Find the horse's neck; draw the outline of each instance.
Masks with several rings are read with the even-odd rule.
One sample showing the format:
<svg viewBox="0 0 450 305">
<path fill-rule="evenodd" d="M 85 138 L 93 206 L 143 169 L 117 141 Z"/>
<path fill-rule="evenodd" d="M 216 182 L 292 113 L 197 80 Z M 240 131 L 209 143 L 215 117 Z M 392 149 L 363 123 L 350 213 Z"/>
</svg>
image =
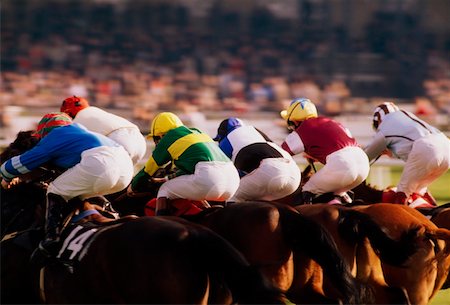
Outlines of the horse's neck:
<svg viewBox="0 0 450 305">
<path fill-rule="evenodd" d="M 373 187 L 365 182 L 364 182 L 351 190 L 354 192 L 355 200 L 360 199 L 366 202 L 375 203 L 381 202 L 382 200 L 384 190 L 379 190 Z"/>
</svg>

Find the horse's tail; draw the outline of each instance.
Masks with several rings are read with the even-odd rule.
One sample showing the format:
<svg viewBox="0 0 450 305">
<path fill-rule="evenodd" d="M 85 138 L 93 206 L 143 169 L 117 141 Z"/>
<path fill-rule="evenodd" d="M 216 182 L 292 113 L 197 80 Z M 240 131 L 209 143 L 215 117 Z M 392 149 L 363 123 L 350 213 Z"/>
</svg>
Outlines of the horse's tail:
<svg viewBox="0 0 450 305">
<path fill-rule="evenodd" d="M 287 239 L 291 244 L 293 250 L 304 253 L 318 263 L 322 268 L 324 272 L 330 279 L 342 296 L 342 301 L 346 304 L 359 304 L 370 303 L 373 299 L 372 291 L 366 286 L 358 282 L 352 275 L 349 267 L 342 257 L 331 235 L 321 225 L 306 217 L 296 212 L 280 206 L 279 208 L 283 232 Z"/>
<path fill-rule="evenodd" d="M 200 265 L 206 264 L 208 275 L 211 281 L 212 285 L 216 284 L 225 283 L 228 288 L 231 292 L 234 302 L 245 304 L 285 304 L 287 300 L 284 294 L 270 283 L 255 267 L 251 266 L 240 252 L 226 240 L 211 230 L 199 225 L 195 225 L 201 227 L 201 230 L 197 230 L 196 235 L 200 238 L 192 240 L 195 244 L 192 248 L 196 253 Z"/>
<path fill-rule="evenodd" d="M 355 210 L 347 209 L 340 209 L 340 214 L 338 228 L 340 235 L 352 240 L 357 244 L 367 237 L 375 251 L 379 254 L 380 258 L 386 263 L 397 266 L 401 265 L 412 255 L 416 252 L 415 241 L 419 234 L 420 227 L 416 227 L 403 234 L 399 240 L 396 240 L 388 236 L 384 228 L 380 227 L 369 215 Z"/>
</svg>

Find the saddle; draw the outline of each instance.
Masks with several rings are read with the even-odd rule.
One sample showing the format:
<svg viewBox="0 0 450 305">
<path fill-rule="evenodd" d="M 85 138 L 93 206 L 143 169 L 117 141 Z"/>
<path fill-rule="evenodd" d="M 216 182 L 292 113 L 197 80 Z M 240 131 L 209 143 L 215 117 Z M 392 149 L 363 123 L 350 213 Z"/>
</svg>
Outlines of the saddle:
<svg viewBox="0 0 450 305">
<path fill-rule="evenodd" d="M 211 205 L 206 201 L 200 201 L 185 199 L 172 199 L 169 204 L 170 208 L 170 215 L 175 216 L 195 215 L 207 209 L 211 208 Z M 147 216 L 155 216 L 156 204 L 156 197 L 148 201 L 144 208 L 144 214 Z"/>
<path fill-rule="evenodd" d="M 62 225 L 60 236 L 60 241 L 56 253 L 56 257 L 45 257 L 37 248 L 33 253 L 30 259 L 31 263 L 41 267 L 53 263 L 60 263 L 66 266 L 72 272 L 74 266 L 86 253 L 92 238 L 97 234 L 104 231 L 126 222 L 136 219 L 138 217 L 130 215 L 118 218 L 118 213 L 109 211 L 97 205 L 92 204 L 88 201 L 83 201 L 79 206 L 71 211 L 65 218 Z"/>
</svg>

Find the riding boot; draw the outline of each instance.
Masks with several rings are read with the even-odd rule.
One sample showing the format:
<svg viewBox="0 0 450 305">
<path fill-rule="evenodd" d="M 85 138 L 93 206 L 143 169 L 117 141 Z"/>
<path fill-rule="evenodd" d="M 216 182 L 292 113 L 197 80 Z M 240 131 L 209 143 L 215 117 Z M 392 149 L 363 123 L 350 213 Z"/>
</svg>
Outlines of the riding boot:
<svg viewBox="0 0 450 305">
<path fill-rule="evenodd" d="M 47 196 L 46 218 L 45 229 L 45 236 L 43 241 L 39 245 L 39 249 L 43 252 L 48 256 L 55 255 L 59 242 L 60 227 L 63 220 L 63 216 L 62 212 L 63 208 L 66 203 L 65 199 L 58 195 L 50 192 Z"/>
<path fill-rule="evenodd" d="M 169 201 L 167 197 L 158 197 L 156 203 L 155 216 L 167 216 L 171 215 L 170 210 L 170 206 L 168 201 Z"/>
<path fill-rule="evenodd" d="M 313 193 L 308 191 L 303 191 L 301 194 L 302 204 L 311 204 L 313 203 L 313 199 L 317 196 Z"/>
</svg>

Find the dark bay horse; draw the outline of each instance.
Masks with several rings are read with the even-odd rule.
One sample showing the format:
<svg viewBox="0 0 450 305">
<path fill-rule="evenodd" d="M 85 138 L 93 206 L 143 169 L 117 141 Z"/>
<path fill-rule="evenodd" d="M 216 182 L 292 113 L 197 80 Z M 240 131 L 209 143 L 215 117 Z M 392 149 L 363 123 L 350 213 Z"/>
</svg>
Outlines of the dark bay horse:
<svg viewBox="0 0 450 305">
<path fill-rule="evenodd" d="M 40 185 L 31 185 L 23 183 L 7 191 L 2 190 L 2 205 L 1 290 L 3 303 L 35 303 L 39 300 L 37 290 L 41 299 L 49 303 L 74 303 L 131 304 L 150 303 L 165 304 L 250 303 L 284 303 L 284 296 L 260 275 L 229 242 L 207 228 L 176 217 L 142 217 L 125 221 L 121 220 L 100 224 L 90 221 L 82 225 L 76 224 L 66 231 L 59 258 L 41 268 L 29 262 L 30 255 L 42 236 L 43 215 L 42 210 L 45 199 L 45 189 Z M 16 236 L 10 234 L 18 231 Z"/>
</svg>

